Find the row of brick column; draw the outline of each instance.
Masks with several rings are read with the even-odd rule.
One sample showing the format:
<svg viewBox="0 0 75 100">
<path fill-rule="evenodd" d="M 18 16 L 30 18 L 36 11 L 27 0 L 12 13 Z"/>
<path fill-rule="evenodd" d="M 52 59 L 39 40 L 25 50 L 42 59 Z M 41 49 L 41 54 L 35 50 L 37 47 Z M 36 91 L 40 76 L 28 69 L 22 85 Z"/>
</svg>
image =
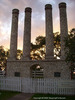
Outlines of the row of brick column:
<svg viewBox="0 0 75 100">
<path fill-rule="evenodd" d="M 54 48 L 53 44 L 54 46 L 53 33 L 53 27 L 52 12 L 52 6 L 51 4 L 47 4 L 46 6 L 45 4 L 45 15 L 46 21 L 45 19 L 46 27 L 46 59 L 54 59 L 54 55 L 53 52 Z M 25 15 L 24 28 L 24 32 L 23 47 L 23 55 L 22 60 L 30 60 L 30 52 L 31 40 L 30 42 L 31 38 L 31 15 L 32 9 L 28 7 L 25 9 Z M 18 20 L 19 10 L 17 9 L 13 9 L 12 12 L 12 21 L 11 36 L 10 51 L 10 59 L 12 59 L 12 60 L 16 59 L 17 49 L 17 45 L 18 29 Z M 61 3 L 59 4 L 60 16 L 60 26 L 61 42 L 61 59 L 64 59 L 65 55 L 64 48 L 64 37 L 68 36 L 67 20 L 66 9 L 66 3 Z"/>
</svg>

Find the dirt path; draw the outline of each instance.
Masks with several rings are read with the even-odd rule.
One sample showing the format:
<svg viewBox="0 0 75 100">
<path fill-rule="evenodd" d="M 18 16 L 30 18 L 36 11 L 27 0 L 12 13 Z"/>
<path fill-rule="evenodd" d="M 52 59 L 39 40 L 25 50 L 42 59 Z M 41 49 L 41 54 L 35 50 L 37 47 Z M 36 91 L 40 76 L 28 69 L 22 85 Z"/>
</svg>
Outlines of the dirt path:
<svg viewBox="0 0 75 100">
<path fill-rule="evenodd" d="M 23 93 L 19 94 L 7 100 L 29 100 L 32 96 L 34 94 L 26 93 Z"/>
</svg>

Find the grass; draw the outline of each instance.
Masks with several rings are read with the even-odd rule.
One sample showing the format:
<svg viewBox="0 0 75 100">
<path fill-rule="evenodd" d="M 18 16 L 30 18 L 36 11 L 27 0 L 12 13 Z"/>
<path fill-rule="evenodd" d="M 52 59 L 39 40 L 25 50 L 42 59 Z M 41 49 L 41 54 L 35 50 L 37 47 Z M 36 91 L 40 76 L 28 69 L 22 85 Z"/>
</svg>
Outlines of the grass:
<svg viewBox="0 0 75 100">
<path fill-rule="evenodd" d="M 34 94 L 31 98 L 30 100 L 75 100 L 75 96 L 72 96 L 60 95 L 46 94 Z M 20 92 L 6 91 L 0 91 L 0 100 L 7 100 L 12 97 L 20 93 Z"/>
<path fill-rule="evenodd" d="M 0 100 L 7 100 L 12 97 L 18 94 L 19 94 L 19 92 L 7 91 L 1 91 L 0 89 Z"/>
<path fill-rule="evenodd" d="M 70 96 L 62 95 L 58 95 L 46 94 L 34 94 L 31 98 L 30 100 L 75 100 L 75 96 Z"/>
</svg>

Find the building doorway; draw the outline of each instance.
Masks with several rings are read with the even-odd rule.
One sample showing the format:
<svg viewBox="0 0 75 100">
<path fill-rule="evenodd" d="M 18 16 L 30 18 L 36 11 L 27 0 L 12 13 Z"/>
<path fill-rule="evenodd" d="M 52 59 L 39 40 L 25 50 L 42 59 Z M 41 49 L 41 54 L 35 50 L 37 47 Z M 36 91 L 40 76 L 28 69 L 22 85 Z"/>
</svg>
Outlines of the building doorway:
<svg viewBox="0 0 75 100">
<path fill-rule="evenodd" d="M 32 65 L 30 69 L 31 71 L 31 78 L 44 78 L 44 74 L 43 73 L 44 69 L 38 64 L 34 64 L 36 65 Z"/>
</svg>

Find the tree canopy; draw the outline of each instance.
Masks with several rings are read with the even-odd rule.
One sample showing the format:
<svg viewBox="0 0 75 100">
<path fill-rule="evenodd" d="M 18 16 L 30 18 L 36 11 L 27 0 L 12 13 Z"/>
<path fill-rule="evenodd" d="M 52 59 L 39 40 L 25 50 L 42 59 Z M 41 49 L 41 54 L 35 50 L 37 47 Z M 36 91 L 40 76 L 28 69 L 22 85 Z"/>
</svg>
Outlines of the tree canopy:
<svg viewBox="0 0 75 100">
<path fill-rule="evenodd" d="M 65 42 L 65 47 L 66 51 L 65 49 L 66 53 L 65 51 L 66 57 L 66 59 L 65 59 L 67 63 L 69 63 L 70 66 L 68 66 L 72 69 L 74 69 L 75 67 L 75 28 L 74 28 L 70 31 L 70 35 L 69 33 L 68 37 L 66 37 Z"/>
</svg>

